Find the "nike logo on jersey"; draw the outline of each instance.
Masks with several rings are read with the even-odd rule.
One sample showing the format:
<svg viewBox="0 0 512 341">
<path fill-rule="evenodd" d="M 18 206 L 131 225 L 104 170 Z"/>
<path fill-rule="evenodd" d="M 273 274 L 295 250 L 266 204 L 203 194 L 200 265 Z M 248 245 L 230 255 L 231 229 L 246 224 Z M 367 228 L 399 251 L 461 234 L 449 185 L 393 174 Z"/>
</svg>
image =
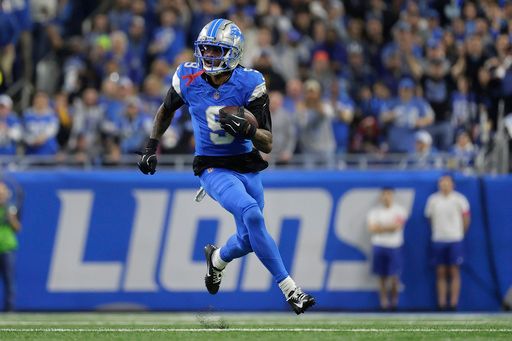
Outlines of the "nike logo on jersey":
<svg viewBox="0 0 512 341">
<path fill-rule="evenodd" d="M 232 123 L 238 127 L 240 126 L 240 123 L 235 121 Z"/>
</svg>

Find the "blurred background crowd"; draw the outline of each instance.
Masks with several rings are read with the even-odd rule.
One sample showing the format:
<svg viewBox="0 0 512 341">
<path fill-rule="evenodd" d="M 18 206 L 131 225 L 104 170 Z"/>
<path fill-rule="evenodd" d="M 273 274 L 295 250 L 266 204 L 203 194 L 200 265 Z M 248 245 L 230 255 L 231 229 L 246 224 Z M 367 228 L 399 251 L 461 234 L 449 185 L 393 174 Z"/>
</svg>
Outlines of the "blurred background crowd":
<svg viewBox="0 0 512 341">
<path fill-rule="evenodd" d="M 273 122 L 274 150 L 268 157 L 273 164 L 285 165 L 298 155 L 316 155 L 322 163 L 341 155 L 402 155 L 409 162 L 431 168 L 434 155 L 450 155 L 459 167 L 473 168 L 476 156 L 493 140 L 502 114 L 504 122 L 512 122 L 506 114 L 512 111 L 512 1 L 359 0 L 201 0 L 0 0 L 0 155 L 49 155 L 55 161 L 95 164 L 117 164 L 122 157 L 140 151 L 150 133 L 153 116 L 168 88 L 175 68 L 184 61 L 193 61 L 193 43 L 202 27 L 215 18 L 229 18 L 243 30 L 246 42 L 242 65 L 262 72 L 267 81 Z M 194 146 L 189 113 L 185 107 L 177 112 L 171 127 L 164 135 L 161 154 L 191 154 Z"/>
</svg>

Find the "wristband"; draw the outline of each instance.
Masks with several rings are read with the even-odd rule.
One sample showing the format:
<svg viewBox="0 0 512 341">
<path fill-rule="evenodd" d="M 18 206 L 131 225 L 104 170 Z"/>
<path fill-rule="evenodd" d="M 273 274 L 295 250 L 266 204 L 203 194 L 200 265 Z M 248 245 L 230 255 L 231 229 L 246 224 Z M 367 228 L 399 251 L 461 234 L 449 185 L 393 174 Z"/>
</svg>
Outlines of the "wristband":
<svg viewBox="0 0 512 341">
<path fill-rule="evenodd" d="M 155 152 L 159 144 L 159 140 L 158 139 L 150 138 L 147 143 L 146 146 L 146 150 L 149 151 Z"/>
</svg>

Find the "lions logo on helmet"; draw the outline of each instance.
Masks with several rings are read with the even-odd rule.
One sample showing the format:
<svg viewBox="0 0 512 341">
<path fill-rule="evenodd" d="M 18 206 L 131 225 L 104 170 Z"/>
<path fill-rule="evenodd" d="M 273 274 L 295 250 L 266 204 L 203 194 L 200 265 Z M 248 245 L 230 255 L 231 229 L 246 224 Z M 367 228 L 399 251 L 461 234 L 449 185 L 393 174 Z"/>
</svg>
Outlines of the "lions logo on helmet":
<svg viewBox="0 0 512 341">
<path fill-rule="evenodd" d="M 244 44 L 244 37 L 239 27 L 230 20 L 222 19 L 215 19 L 206 25 L 201 31 L 194 45 L 195 49 L 194 55 L 197 59 L 198 63 L 208 75 L 216 75 L 224 72 L 233 70 L 239 63 L 243 52 Z"/>
</svg>

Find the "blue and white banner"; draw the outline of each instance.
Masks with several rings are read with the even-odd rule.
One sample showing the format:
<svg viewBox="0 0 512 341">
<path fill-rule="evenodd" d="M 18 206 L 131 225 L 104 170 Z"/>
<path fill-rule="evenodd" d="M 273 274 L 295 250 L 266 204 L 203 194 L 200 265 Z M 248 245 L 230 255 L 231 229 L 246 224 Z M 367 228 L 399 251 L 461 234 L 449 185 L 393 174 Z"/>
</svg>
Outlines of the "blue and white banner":
<svg viewBox="0 0 512 341">
<path fill-rule="evenodd" d="M 26 191 L 22 217 L 23 227 L 17 259 L 17 308 L 21 310 L 85 310 L 108 309 L 191 310 L 217 309 L 222 311 L 245 310 L 289 310 L 288 306 L 270 275 L 253 254 L 229 264 L 219 293 L 212 297 L 204 289 L 204 273 L 203 246 L 210 241 L 220 246 L 235 230 L 233 218 L 209 197 L 197 204 L 193 198 L 200 182 L 191 173 L 159 172 L 152 176 L 144 176 L 135 171 L 52 171 L 18 173 L 12 174 Z M 347 172 L 265 171 L 263 176 L 265 188 L 265 216 L 268 229 L 277 242 L 287 267 L 298 284 L 317 298 L 316 310 L 370 310 L 378 307 L 377 282 L 370 272 L 371 248 L 366 223 L 366 213 L 377 202 L 380 189 L 384 186 L 396 187 L 396 199 L 411 213 L 405 228 L 404 262 L 399 308 L 412 310 L 435 309 L 435 270 L 430 261 L 430 227 L 423 213 L 427 197 L 436 190 L 438 172 Z M 483 204 L 478 179 L 470 177 L 457 177 L 457 189 L 469 199 L 472 211 L 472 224 L 465 240 L 466 262 L 462 268 L 461 310 L 498 310 L 500 306 L 497 283 L 491 272 L 491 255 L 481 208 Z"/>
</svg>

